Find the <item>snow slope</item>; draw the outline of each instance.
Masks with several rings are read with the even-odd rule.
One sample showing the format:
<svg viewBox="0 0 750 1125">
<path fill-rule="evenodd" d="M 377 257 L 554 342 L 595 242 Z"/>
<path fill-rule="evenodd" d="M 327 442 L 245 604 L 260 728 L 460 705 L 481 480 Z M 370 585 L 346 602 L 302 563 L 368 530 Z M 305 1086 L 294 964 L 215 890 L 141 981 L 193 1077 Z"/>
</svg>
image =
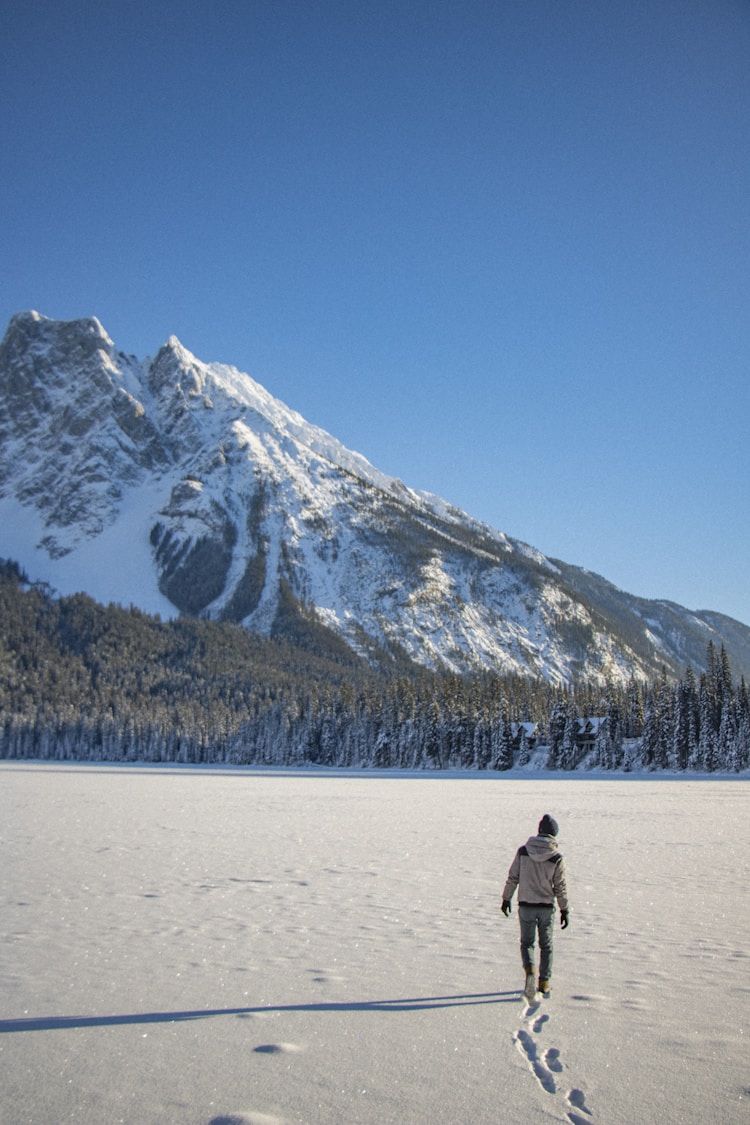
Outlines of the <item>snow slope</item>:
<svg viewBox="0 0 750 1125">
<path fill-rule="evenodd" d="M 749 1117 L 750 899 L 736 890 L 747 885 L 748 862 L 744 836 L 748 781 L 313 774 L 200 769 L 24 765 L 0 763 L 0 853 L 4 931 L 0 1033 L 0 1119 L 12 1125 L 73 1121 L 85 1125 L 122 1121 L 148 1125 L 483 1125 L 563 1122 L 567 1125 L 707 1125 L 744 1125 Z M 559 820 L 571 894 L 571 926 L 556 932 L 552 997 L 529 1006 L 522 1000 L 517 918 L 503 919 L 498 899 L 512 856 L 547 810 Z"/>
</svg>

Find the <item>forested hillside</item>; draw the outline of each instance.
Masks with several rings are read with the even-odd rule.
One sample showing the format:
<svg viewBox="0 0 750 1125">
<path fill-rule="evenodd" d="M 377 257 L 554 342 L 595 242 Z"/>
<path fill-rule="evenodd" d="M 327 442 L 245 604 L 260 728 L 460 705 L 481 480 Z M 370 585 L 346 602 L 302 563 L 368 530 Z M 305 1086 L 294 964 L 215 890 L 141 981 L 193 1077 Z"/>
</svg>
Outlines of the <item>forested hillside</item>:
<svg viewBox="0 0 750 1125">
<path fill-rule="evenodd" d="M 706 671 L 698 676 L 691 668 L 678 683 L 663 676 L 654 684 L 632 680 L 625 687 L 580 684 L 570 691 L 533 678 L 433 673 L 383 653 L 379 669 L 361 659 L 317 622 L 296 618 L 269 640 L 232 624 L 189 619 L 165 622 L 134 609 L 100 606 L 84 594 L 59 599 L 26 578 L 12 562 L 0 566 L 0 758 L 291 765 L 315 764 L 336 767 L 509 769 L 533 763 L 551 768 L 745 770 L 750 764 L 750 708 L 745 680 L 735 685 L 726 654 L 709 646 Z M 582 719 L 595 718 L 587 734 Z"/>
</svg>

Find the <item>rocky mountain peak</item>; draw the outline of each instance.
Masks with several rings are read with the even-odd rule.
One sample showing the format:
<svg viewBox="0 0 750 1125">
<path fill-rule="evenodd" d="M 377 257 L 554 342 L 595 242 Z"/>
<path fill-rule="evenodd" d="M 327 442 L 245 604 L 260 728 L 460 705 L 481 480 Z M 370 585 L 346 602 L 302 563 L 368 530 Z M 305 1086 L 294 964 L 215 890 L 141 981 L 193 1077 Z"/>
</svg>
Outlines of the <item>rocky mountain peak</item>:
<svg viewBox="0 0 750 1125">
<path fill-rule="evenodd" d="M 206 381 L 205 367 L 180 342 L 176 336 L 170 336 L 166 344 L 162 346 L 149 366 L 148 373 L 148 387 L 153 396 L 196 396 L 202 394 Z"/>
<path fill-rule="evenodd" d="M 427 494 L 416 492 L 385 474 L 270 395 L 264 387 L 232 367 L 201 362 L 172 336 L 151 361 L 131 360 L 118 351 L 96 317 L 62 323 L 29 312 L 13 318 L 0 348 L 0 557 L 10 558 L 63 593 L 84 591 L 103 602 L 133 603 L 148 611 L 200 615 L 234 621 L 259 632 L 294 635 L 295 622 L 316 620 L 363 654 L 388 652 L 458 672 L 487 668 L 567 682 L 580 678 L 625 680 L 632 674 L 652 677 L 663 665 L 679 676 L 688 662 L 700 668 L 708 640 L 724 643 L 737 673 L 750 673 L 750 629 L 715 614 L 690 612 L 670 603 L 635 599 L 594 574 L 544 556 Z"/>
</svg>

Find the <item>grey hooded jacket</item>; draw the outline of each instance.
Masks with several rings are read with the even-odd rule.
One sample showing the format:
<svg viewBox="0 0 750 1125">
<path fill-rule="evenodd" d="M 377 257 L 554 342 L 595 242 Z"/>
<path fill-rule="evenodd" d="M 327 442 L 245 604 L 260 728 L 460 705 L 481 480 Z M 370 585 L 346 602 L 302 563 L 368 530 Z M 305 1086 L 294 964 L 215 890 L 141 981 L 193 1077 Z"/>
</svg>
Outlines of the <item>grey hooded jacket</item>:
<svg viewBox="0 0 750 1125">
<path fill-rule="evenodd" d="M 526 844 L 519 848 L 510 867 L 503 893 L 503 900 L 511 901 L 517 887 L 519 891 L 519 904 L 532 906 L 547 905 L 553 906 L 556 899 L 561 910 L 568 910 L 565 863 L 563 856 L 559 853 L 557 841 L 554 837 L 543 835 L 529 838 Z"/>
</svg>

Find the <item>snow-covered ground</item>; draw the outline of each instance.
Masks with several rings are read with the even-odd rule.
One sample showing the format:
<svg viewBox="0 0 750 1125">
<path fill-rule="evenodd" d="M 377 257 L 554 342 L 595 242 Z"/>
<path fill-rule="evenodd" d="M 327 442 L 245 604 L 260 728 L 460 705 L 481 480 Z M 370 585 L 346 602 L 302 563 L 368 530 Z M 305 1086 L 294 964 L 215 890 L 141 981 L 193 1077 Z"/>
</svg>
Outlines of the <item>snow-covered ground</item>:
<svg viewBox="0 0 750 1125">
<path fill-rule="evenodd" d="M 750 1123 L 750 918 L 747 780 L 586 779 L 309 773 L 1 763 L 0 768 L 1 973 L 0 1046 L 0 1119 L 5 1125 L 77 1123 L 148 1125 L 389 1125 L 473 1125 L 562 1121 L 578 1125 Z M 522 1000 L 516 913 L 506 921 L 497 906 L 511 857 L 547 810 L 559 820 L 572 904 L 570 929 L 557 931 L 552 997 L 529 1006 Z"/>
</svg>

